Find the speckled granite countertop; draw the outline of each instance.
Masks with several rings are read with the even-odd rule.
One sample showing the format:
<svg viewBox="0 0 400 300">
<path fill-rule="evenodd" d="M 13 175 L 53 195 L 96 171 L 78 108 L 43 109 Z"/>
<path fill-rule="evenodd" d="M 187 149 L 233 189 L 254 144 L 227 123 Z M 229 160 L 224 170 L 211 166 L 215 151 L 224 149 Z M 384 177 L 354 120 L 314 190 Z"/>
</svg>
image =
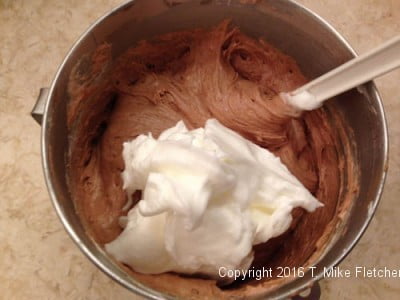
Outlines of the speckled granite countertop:
<svg viewBox="0 0 400 300">
<path fill-rule="evenodd" d="M 123 1 L 114 0 L 81 1 L 75 0 L 56 1 L 44 0 L 0 0 L 0 299 L 139 299 L 104 275 L 79 251 L 63 229 L 51 205 L 42 175 L 40 156 L 40 129 L 31 118 L 29 113 L 36 99 L 40 87 L 49 85 L 62 59 L 74 41 L 92 22 Z M 400 71 L 398 70 L 375 81 L 383 98 L 388 121 L 390 140 L 390 157 L 389 172 L 381 204 L 375 217 L 361 241 L 341 265 L 344 269 L 359 266 L 400 269 L 400 241 L 398 233 L 400 226 L 400 208 L 398 204 L 400 192 Z M 400 0 L 301 0 L 300 2 L 318 13 L 336 27 L 358 52 L 363 52 L 400 33 Z M 322 280 L 322 299 L 398 299 L 400 295 L 400 278 L 390 279 L 359 279 L 353 278 Z"/>
</svg>

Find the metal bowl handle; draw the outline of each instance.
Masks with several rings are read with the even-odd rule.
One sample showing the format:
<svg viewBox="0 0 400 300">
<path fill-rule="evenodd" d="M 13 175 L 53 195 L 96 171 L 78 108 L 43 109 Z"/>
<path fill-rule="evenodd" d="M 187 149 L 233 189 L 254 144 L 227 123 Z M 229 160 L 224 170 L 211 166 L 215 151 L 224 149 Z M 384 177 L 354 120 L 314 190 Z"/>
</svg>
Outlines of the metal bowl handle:
<svg viewBox="0 0 400 300">
<path fill-rule="evenodd" d="M 315 281 L 312 285 L 311 287 L 307 288 L 299 293 L 298 295 L 292 297 L 291 300 L 320 300 L 321 296 L 321 288 L 318 281 Z"/>
<path fill-rule="evenodd" d="M 49 90 L 49 88 L 41 88 L 37 99 L 35 104 L 31 112 L 31 115 L 34 120 L 40 125 L 42 124 L 43 117 L 46 103 L 47 101 Z"/>
</svg>

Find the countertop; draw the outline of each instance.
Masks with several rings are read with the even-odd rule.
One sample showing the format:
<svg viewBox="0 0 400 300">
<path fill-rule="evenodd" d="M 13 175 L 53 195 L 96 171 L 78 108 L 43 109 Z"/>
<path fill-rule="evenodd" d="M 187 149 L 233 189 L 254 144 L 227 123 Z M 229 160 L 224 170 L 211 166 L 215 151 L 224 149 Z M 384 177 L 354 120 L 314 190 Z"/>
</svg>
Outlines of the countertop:
<svg viewBox="0 0 400 300">
<path fill-rule="evenodd" d="M 96 268 L 77 248 L 62 227 L 50 202 L 42 174 L 40 152 L 40 128 L 29 115 L 41 87 L 49 85 L 58 67 L 71 45 L 87 27 L 99 17 L 123 1 L 113 0 L 82 1 L 77 0 L 52 1 L 48 0 L 0 0 L 0 299 L 140 299 L 114 282 Z M 341 265 L 344 269 L 359 266 L 400 269 L 400 241 L 398 231 L 400 227 L 400 183 L 400 69 L 376 80 L 386 110 L 390 139 L 390 161 L 387 179 L 380 206 L 371 224 L 359 243 Z M 316 12 L 331 23 L 350 43 L 360 54 L 400 33 L 400 0 L 301 0 L 300 2 Z M 391 279 L 373 278 L 324 279 L 321 283 L 323 299 L 398 299 L 400 295 L 400 278 Z"/>
</svg>

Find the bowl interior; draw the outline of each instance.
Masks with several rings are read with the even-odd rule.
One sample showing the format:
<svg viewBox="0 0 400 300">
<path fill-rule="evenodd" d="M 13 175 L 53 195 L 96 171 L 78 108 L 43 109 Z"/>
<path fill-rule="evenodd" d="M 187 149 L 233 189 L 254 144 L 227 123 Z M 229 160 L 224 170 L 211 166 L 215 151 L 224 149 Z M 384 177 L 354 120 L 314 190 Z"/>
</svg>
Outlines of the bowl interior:
<svg viewBox="0 0 400 300">
<path fill-rule="evenodd" d="M 74 240 L 87 256 L 106 273 L 119 282 L 130 289 L 152 298 L 163 298 L 167 297 L 140 284 L 110 260 L 101 248 L 86 233 L 76 214 L 68 189 L 66 174 L 66 158 L 68 146 L 68 136 L 66 124 L 66 104 L 69 99 L 67 88 L 68 79 L 72 68 L 82 56 L 90 53 L 99 45 L 105 42 L 111 43 L 115 58 L 139 40 L 172 31 L 198 27 L 209 27 L 228 17 L 247 34 L 256 37 L 262 37 L 287 54 L 295 58 L 304 74 L 311 79 L 320 75 L 352 58 L 354 54 L 347 44 L 326 24 L 307 10 L 290 1 L 259 1 L 256 5 L 242 4 L 238 1 L 174 1 L 174 5 L 168 5 L 172 1 L 152 0 L 137 0 L 128 3 L 115 10 L 92 26 L 74 46 L 60 68 L 51 88 L 45 114 L 42 139 L 44 168 L 50 194 L 56 209 L 65 227 Z M 377 204 L 384 179 L 387 153 L 386 127 L 382 105 L 373 83 L 368 83 L 356 90 L 350 91 L 329 101 L 328 107 L 336 108 L 341 112 L 346 123 L 353 133 L 354 143 L 357 147 L 356 156 L 360 174 L 360 189 L 344 228 L 323 258 L 319 261 L 313 279 L 309 273 L 283 286 L 269 295 L 271 297 L 281 297 L 289 295 L 304 287 L 320 273 L 324 266 L 332 266 L 338 263 L 352 248 L 368 224 Z"/>
</svg>

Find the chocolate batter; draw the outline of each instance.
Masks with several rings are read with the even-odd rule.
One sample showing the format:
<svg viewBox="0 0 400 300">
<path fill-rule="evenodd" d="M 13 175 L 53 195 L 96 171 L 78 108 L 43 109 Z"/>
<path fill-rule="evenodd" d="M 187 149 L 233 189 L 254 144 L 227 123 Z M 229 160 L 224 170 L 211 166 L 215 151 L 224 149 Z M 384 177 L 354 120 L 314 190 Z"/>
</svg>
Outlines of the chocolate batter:
<svg viewBox="0 0 400 300">
<path fill-rule="evenodd" d="M 255 247 L 254 267 L 299 266 L 307 264 L 316 252 L 322 251 L 322 246 L 331 234 L 342 205 L 339 200 L 346 189 L 343 184 L 350 158 L 345 159 L 343 145 L 349 144 L 344 136 L 339 143 L 340 130 L 332 125 L 325 110 L 321 109 L 303 114 L 285 105 L 276 95 L 280 92 L 290 91 L 307 82 L 295 61 L 266 42 L 248 37 L 227 22 L 223 22 L 211 30 L 199 29 L 166 34 L 149 41 L 142 41 L 114 61 L 111 57 L 111 45 L 102 45 L 92 55 L 81 60 L 72 73 L 69 88 L 71 97 L 68 109 L 68 124 L 70 132 L 69 178 L 71 191 L 78 212 L 91 236 L 100 244 L 110 242 L 122 231 L 117 219 L 128 212 L 122 209 L 128 200 L 122 188 L 121 172 L 124 167 L 121 153 L 123 142 L 134 138 L 140 134 L 151 132 L 155 136 L 182 119 L 190 129 L 202 126 L 208 118 L 215 118 L 228 127 L 279 156 L 289 169 L 325 206 L 310 214 L 298 209 L 293 211 L 294 220 L 290 229 L 282 236 Z M 155 288 L 184 297 L 194 297 L 198 294 L 221 298 L 234 295 L 253 294 L 259 290 L 274 287 L 280 281 L 268 280 L 243 283 L 229 289 L 219 289 L 213 280 L 184 277 L 176 274 L 144 275 L 130 271 L 135 278 Z"/>
</svg>

